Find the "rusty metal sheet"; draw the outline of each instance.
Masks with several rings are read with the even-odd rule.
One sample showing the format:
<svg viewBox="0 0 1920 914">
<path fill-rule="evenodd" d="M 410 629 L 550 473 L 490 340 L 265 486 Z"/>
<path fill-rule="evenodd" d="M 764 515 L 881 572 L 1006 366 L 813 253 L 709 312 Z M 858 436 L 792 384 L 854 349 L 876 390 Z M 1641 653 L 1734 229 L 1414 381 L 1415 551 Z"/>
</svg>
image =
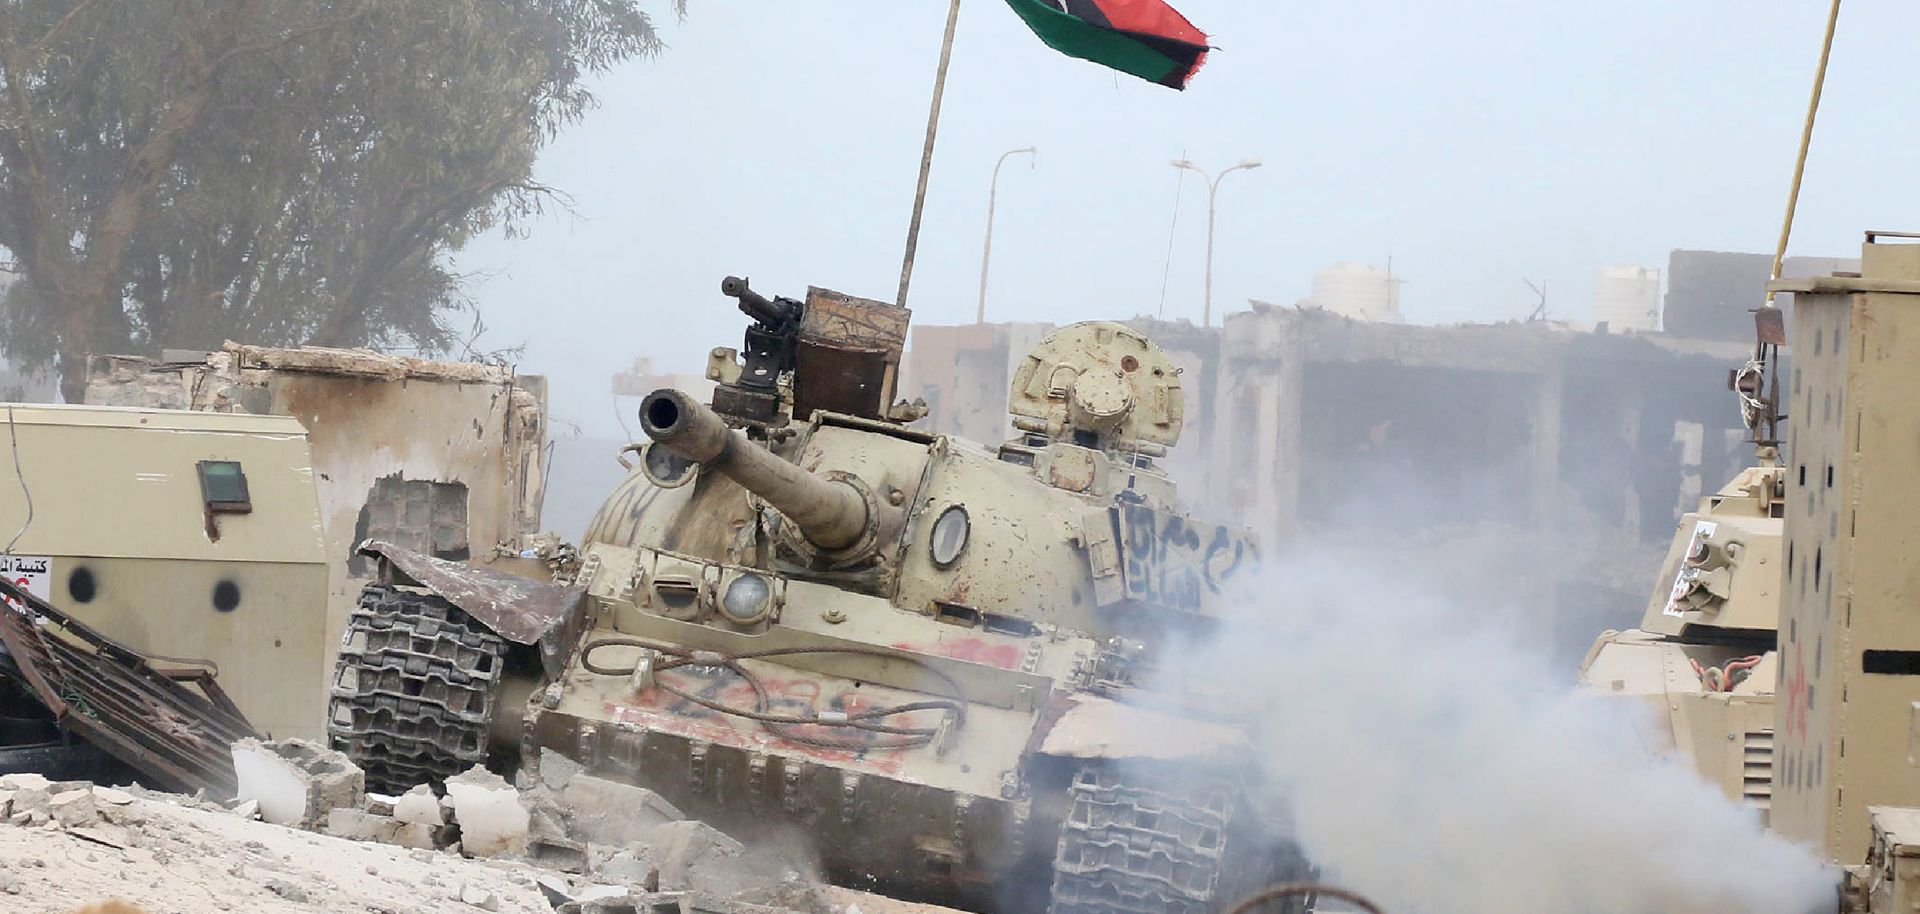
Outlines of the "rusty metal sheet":
<svg viewBox="0 0 1920 914">
<path fill-rule="evenodd" d="M 818 287 L 809 287 L 802 320 L 801 333 L 803 338 L 824 343 L 833 348 L 850 351 L 887 352 L 890 361 L 896 362 L 905 343 L 911 311 L 891 303 L 857 297 Z"/>
<path fill-rule="evenodd" d="M 1780 308 L 1769 306 L 1759 308 L 1754 311 L 1757 337 L 1761 343 L 1779 346 L 1787 346 L 1787 339 L 1783 313 Z"/>
<path fill-rule="evenodd" d="M 1252 759 L 1252 744 L 1244 731 L 1229 725 L 1162 713 L 1095 696 L 1075 696 L 1061 700 L 1048 711 L 1049 723 L 1039 741 L 1038 752 L 1048 756 L 1085 759 L 1118 758 L 1170 762 L 1200 762 L 1232 765 Z"/>
<path fill-rule="evenodd" d="M 234 741 L 259 735 L 217 685 L 212 668 L 164 669 L 152 658 L 109 639 L 10 582 L 0 578 L 0 595 L 16 601 L 30 612 L 0 608 L 0 641 L 19 669 L 20 677 L 61 724 L 164 787 L 185 791 L 203 790 L 222 797 L 232 797 L 237 786 L 229 748 Z"/>
<path fill-rule="evenodd" d="M 541 647 L 543 665 L 564 664 L 564 654 L 578 630 L 586 589 L 540 581 L 517 574 L 435 558 L 382 541 L 369 540 L 359 547 L 360 553 L 384 559 L 396 570 L 442 597 L 511 642 Z"/>
</svg>

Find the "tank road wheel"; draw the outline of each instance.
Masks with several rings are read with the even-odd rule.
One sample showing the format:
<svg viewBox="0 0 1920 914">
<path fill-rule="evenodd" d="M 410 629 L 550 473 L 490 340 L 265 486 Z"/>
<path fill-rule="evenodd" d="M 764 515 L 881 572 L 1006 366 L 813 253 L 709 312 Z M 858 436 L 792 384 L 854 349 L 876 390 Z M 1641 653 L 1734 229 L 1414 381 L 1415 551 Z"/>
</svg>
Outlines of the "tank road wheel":
<svg viewBox="0 0 1920 914">
<path fill-rule="evenodd" d="M 344 634 L 331 689 L 328 728 L 331 743 L 364 770 L 368 789 L 398 794 L 420 783 L 437 782 L 486 761 L 488 729 L 502 675 L 507 647 L 503 639 L 439 596 L 381 585 L 366 586 Z"/>
<path fill-rule="evenodd" d="M 1220 775 L 1143 772 L 1102 763 L 1082 766 L 1073 777 L 1055 860 L 1050 914 L 1220 914 L 1237 901 L 1273 881 L 1304 877 L 1308 872 L 1290 842 L 1263 833 L 1236 780 Z M 1293 911 L 1305 910 L 1308 902 L 1296 901 Z"/>
</svg>

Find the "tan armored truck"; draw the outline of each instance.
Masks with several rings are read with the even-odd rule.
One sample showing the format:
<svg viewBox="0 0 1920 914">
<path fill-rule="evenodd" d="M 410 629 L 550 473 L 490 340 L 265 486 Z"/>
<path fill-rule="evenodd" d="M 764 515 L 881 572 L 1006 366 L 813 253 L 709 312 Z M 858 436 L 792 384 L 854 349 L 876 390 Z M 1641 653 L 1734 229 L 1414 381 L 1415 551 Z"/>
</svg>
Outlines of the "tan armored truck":
<svg viewBox="0 0 1920 914">
<path fill-rule="evenodd" d="M 1258 553 L 1244 532 L 1184 515 L 1160 462 L 1181 433 L 1183 406 L 1179 373 L 1154 343 L 1118 323 L 1078 323 L 1047 336 L 1017 370 L 1009 408 L 1020 437 L 993 448 L 917 430 L 896 420 L 915 412 L 890 400 L 908 314 L 895 306 L 812 289 L 805 301 L 763 298 L 731 277 L 721 286 L 753 319 L 743 352 L 716 350 L 712 407 L 671 389 L 649 395 L 639 413 L 651 441 L 591 524 L 575 565 L 559 560 L 556 583 L 519 580 L 372 542 L 389 579 L 368 589 L 350 625 L 333 692 L 332 739 L 367 770 L 369 783 L 398 789 L 484 761 L 531 766 L 555 752 L 602 776 L 648 786 L 684 810 L 744 837 L 783 831 L 807 836 L 832 880 L 981 909 L 1068 912 L 1216 912 L 1254 887 L 1305 872 L 1278 812 L 1253 798 L 1250 735 L 1220 702 L 1161 694 L 1148 706 L 1136 688 L 1163 643 L 1208 628 L 1233 580 L 1254 570 Z"/>
<path fill-rule="evenodd" d="M 0 548 L 0 564 L 9 582 L 129 649 L 165 658 L 169 664 L 217 670 L 219 684 L 258 731 L 278 737 L 321 737 L 326 700 L 307 676 L 330 652 L 325 633 L 328 568 L 307 432 L 292 418 L 125 408 L 0 404 Z M 11 751 L 56 765 L 60 754 L 41 752 L 54 737 L 17 706 L 0 707 L 10 726 L 0 744 L 0 765 Z"/>
</svg>

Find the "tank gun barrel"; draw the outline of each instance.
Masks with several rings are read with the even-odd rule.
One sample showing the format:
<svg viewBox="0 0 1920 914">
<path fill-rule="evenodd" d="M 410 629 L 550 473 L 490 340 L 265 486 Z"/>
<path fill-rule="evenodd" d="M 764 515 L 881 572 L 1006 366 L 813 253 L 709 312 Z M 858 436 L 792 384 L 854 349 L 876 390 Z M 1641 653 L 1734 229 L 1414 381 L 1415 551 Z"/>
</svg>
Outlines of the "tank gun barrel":
<svg viewBox="0 0 1920 914">
<path fill-rule="evenodd" d="M 869 521 L 867 501 L 861 492 L 848 484 L 819 477 L 752 443 L 729 427 L 716 412 L 680 391 L 662 388 L 647 396 L 640 408 L 642 426 L 648 436 L 657 444 L 707 469 L 727 476 L 777 509 L 814 545 L 829 550 L 849 547 L 864 538 Z"/>
</svg>

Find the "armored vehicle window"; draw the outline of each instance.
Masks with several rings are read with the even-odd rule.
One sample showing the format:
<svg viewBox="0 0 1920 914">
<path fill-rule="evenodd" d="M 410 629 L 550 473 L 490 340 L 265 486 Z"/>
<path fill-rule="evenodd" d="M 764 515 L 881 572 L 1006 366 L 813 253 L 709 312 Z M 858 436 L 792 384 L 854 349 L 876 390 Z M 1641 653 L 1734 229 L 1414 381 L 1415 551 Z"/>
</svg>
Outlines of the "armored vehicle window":
<svg viewBox="0 0 1920 914">
<path fill-rule="evenodd" d="M 209 513 L 251 513 L 251 504 L 247 481 L 241 465 L 238 461 L 198 461 L 197 468 L 206 508 Z"/>
</svg>

